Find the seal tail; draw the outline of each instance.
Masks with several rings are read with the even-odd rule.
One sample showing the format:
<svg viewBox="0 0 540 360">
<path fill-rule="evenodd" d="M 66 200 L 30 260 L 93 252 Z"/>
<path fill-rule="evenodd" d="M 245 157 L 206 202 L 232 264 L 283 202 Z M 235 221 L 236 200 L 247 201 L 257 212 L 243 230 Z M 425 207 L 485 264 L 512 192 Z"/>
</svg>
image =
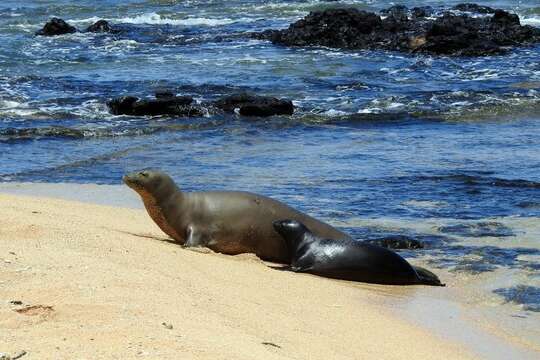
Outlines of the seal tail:
<svg viewBox="0 0 540 360">
<path fill-rule="evenodd" d="M 447 285 L 443 283 L 442 284 L 440 280 L 435 274 L 428 270 L 424 268 L 416 266 L 414 266 L 414 268 L 418 276 L 419 282 L 421 284 L 435 286 L 445 286 Z"/>
</svg>

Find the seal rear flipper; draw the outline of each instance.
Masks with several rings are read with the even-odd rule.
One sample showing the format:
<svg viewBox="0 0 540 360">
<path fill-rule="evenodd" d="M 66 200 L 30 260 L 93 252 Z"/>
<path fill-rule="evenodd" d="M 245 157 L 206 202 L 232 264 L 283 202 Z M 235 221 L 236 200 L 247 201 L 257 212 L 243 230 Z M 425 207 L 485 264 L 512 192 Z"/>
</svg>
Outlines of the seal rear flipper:
<svg viewBox="0 0 540 360">
<path fill-rule="evenodd" d="M 417 266 L 413 266 L 413 267 L 416 272 L 418 276 L 419 282 L 420 284 L 436 286 L 446 286 L 446 284 L 442 283 L 441 282 L 439 278 L 433 273 L 430 271 L 424 268 Z"/>
<path fill-rule="evenodd" d="M 290 266 L 290 270 L 294 272 L 309 272 L 314 268 L 310 267 L 306 267 L 294 266 Z"/>
</svg>

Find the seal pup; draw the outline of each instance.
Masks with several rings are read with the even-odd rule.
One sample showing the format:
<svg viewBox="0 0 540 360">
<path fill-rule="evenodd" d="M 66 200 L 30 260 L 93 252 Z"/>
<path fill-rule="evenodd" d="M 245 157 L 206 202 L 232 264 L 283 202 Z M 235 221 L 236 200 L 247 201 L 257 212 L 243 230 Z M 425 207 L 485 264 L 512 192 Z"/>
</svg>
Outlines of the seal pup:
<svg viewBox="0 0 540 360">
<path fill-rule="evenodd" d="M 140 195 L 148 213 L 157 225 L 168 235 L 181 244 L 187 247 L 207 247 L 216 252 L 233 255 L 244 253 L 255 253 L 260 259 L 288 264 L 290 259 L 287 245 L 284 240 L 273 228 L 273 222 L 285 218 L 295 219 L 308 225 L 316 235 L 326 237 L 341 239 L 349 239 L 348 235 L 328 225 L 294 209 L 274 199 L 253 193 L 236 191 L 182 192 L 169 175 L 159 171 L 145 170 L 124 175 L 123 181 Z"/>
<path fill-rule="evenodd" d="M 425 269 L 411 266 L 407 261 L 396 253 L 383 247 L 360 242 L 350 239 L 334 239 L 321 237 L 313 233 L 301 222 L 294 220 L 280 220 L 273 223 L 275 230 L 282 235 L 288 246 L 290 261 L 290 270 L 297 272 L 305 272 L 332 278 L 372 283 L 402 285 L 413 284 L 421 284 L 439 286 L 444 286 L 436 275 Z"/>
</svg>

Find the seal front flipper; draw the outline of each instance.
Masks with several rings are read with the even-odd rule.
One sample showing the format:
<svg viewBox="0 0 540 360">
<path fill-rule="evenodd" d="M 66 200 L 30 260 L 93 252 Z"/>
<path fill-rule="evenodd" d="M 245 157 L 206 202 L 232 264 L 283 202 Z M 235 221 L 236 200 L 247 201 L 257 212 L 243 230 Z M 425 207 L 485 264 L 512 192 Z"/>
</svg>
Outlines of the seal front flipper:
<svg viewBox="0 0 540 360">
<path fill-rule="evenodd" d="M 301 257 L 293 260 L 290 266 L 290 270 L 296 272 L 309 272 L 313 270 L 314 270 L 314 263 L 312 257 L 304 256 Z"/>
<path fill-rule="evenodd" d="M 183 246 L 186 247 L 198 247 L 205 246 L 205 237 L 201 232 L 196 230 L 193 225 L 189 225 L 186 230 L 186 240 Z"/>
</svg>

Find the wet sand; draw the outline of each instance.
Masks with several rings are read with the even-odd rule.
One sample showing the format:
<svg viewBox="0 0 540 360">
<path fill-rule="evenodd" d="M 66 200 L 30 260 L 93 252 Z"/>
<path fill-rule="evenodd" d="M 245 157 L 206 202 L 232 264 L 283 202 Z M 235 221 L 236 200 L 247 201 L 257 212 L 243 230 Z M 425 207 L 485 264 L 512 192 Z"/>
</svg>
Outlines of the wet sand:
<svg viewBox="0 0 540 360">
<path fill-rule="evenodd" d="M 421 359 L 502 358 L 509 354 L 516 358 L 534 358 L 535 348 L 512 343 L 504 337 L 481 331 L 463 316 L 462 305 L 453 301 L 451 288 L 412 286 L 403 287 L 359 284 L 273 270 L 253 255 L 229 256 L 191 251 L 169 242 L 142 209 L 124 208 L 119 206 L 141 207 L 138 200 L 128 189 L 113 186 L 34 184 L 1 184 L 0 191 L 18 194 L 0 194 L 0 334 L 0 352 L 15 354 L 23 350 L 28 352 L 24 359 L 88 358 L 101 359 L 158 358 L 163 359 L 403 359 L 412 357 Z M 37 194 L 85 201 L 77 202 L 50 198 L 27 196 Z"/>
</svg>

